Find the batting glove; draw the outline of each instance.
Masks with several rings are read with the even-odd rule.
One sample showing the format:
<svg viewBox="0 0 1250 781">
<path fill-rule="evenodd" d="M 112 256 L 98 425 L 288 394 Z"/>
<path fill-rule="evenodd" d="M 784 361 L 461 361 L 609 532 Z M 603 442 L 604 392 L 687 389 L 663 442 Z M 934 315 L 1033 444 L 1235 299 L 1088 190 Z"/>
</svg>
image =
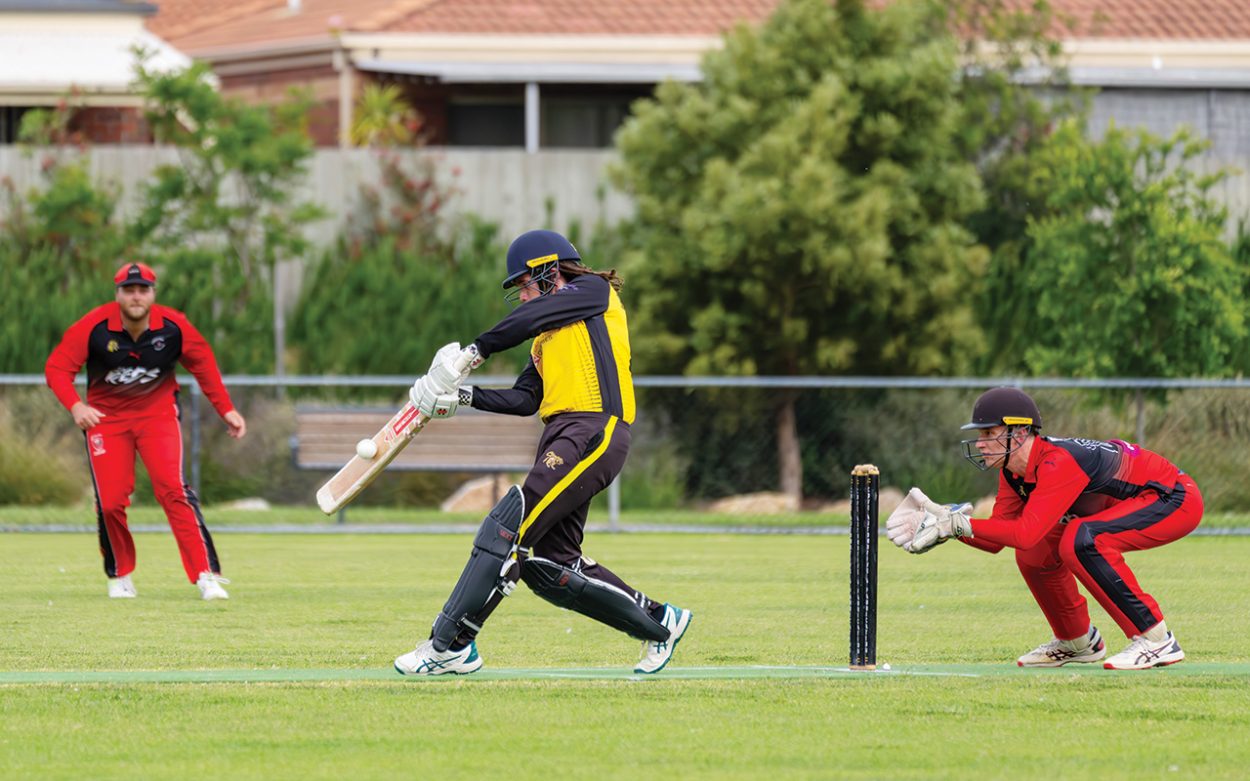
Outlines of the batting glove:
<svg viewBox="0 0 1250 781">
<path fill-rule="evenodd" d="M 468 369 L 461 370 L 457 365 L 463 351 L 458 342 L 453 342 L 443 346 L 437 352 L 426 376 L 430 389 L 441 395 L 453 393 L 456 389 L 468 376 Z"/>
</svg>

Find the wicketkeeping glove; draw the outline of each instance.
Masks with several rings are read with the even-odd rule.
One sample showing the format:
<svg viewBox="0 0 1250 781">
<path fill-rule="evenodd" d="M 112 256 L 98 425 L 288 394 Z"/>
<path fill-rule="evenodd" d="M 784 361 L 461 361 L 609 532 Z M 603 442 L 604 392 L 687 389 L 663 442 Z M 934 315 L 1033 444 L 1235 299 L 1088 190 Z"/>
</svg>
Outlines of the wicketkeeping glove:
<svg viewBox="0 0 1250 781">
<path fill-rule="evenodd" d="M 907 550 L 913 553 L 921 553 L 952 537 L 973 538 L 971 523 L 968 513 L 972 511 L 971 503 L 941 505 L 927 499 L 923 504 L 925 514 Z"/>
<path fill-rule="evenodd" d="M 929 501 L 928 497 L 917 487 L 912 487 L 904 499 L 892 513 L 887 520 L 886 525 L 887 536 L 897 547 L 906 548 L 911 543 L 917 529 L 925 514 L 923 508 L 924 503 Z"/>
</svg>

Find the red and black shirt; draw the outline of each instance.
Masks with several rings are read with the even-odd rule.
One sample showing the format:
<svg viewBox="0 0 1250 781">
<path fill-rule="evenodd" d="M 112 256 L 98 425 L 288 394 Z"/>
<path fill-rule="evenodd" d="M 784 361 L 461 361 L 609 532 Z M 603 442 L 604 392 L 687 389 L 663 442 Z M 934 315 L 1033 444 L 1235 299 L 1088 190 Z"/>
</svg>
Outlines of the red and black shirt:
<svg viewBox="0 0 1250 781">
<path fill-rule="evenodd" d="M 1117 440 L 1107 441 L 1078 438 L 1035 437 L 1024 474 L 1017 475 L 1005 469 L 1001 473 L 992 518 L 972 520 L 973 545 L 990 549 L 1001 545 L 1025 550 L 1037 544 L 1059 523 L 1067 517 L 1086 517 L 1149 489 L 1168 494 L 1175 485 L 1181 471 L 1164 457 L 1138 446 Z"/>
<path fill-rule="evenodd" d="M 71 326 L 45 363 L 46 382 L 60 402 L 68 409 L 81 400 L 72 384 L 81 367 L 86 363 L 88 383 L 86 403 L 108 416 L 137 417 L 173 411 L 178 385 L 175 376 L 175 363 L 180 363 L 192 373 L 220 416 L 234 408 L 222 380 L 213 352 L 205 339 L 180 311 L 154 304 L 150 311 L 149 328 L 135 341 L 123 327 L 120 305 L 114 302 L 97 307 Z"/>
</svg>

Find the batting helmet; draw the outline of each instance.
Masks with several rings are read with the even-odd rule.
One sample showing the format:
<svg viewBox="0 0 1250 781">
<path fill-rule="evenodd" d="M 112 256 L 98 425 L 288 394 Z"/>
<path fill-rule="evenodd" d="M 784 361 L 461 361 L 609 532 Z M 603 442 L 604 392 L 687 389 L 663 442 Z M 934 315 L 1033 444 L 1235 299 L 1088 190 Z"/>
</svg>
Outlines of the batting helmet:
<svg viewBox="0 0 1250 781">
<path fill-rule="evenodd" d="M 962 430 L 991 428 L 999 425 L 1014 426 L 1028 426 L 1035 430 L 1041 430 L 1042 419 L 1036 403 L 1029 395 L 1017 388 L 1004 386 L 991 389 L 982 394 L 974 404 L 970 422 L 962 426 Z"/>
<path fill-rule="evenodd" d="M 561 260 L 581 261 L 578 251 L 569 240 L 559 233 L 548 230 L 533 230 L 522 234 L 513 240 L 507 252 L 506 265 L 507 276 L 502 285 L 504 289 L 512 287 L 518 278 L 528 272 L 538 274 L 536 270 L 549 264 L 554 268 L 554 264 Z"/>
</svg>

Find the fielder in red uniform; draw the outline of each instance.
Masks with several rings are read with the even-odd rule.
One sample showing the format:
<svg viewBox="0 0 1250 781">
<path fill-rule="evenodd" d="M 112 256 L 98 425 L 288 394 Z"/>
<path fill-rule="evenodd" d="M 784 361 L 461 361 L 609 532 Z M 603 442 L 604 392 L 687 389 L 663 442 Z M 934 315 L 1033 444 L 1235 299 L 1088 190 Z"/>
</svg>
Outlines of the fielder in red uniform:
<svg viewBox="0 0 1250 781">
<path fill-rule="evenodd" d="M 182 475 L 183 454 L 174 365 L 179 362 L 191 372 L 235 439 L 244 437 L 247 425 L 227 394 L 210 345 L 181 312 L 155 304 L 156 273 L 143 263 L 127 263 L 115 274 L 116 302 L 97 307 L 69 328 L 46 362 L 45 373 L 48 386 L 84 432 L 97 504 L 99 540 L 110 597 L 125 598 L 137 596 L 130 575 L 135 567 L 135 551 L 125 512 L 134 488 L 135 452 L 142 458 L 179 547 L 185 571 L 206 600 L 228 598 L 213 541 L 205 525 L 197 497 Z M 87 364 L 87 402 L 83 402 L 72 384 L 82 365 Z"/>
<path fill-rule="evenodd" d="M 970 519 L 970 505 L 939 505 L 915 488 L 887 523 L 887 532 L 896 544 L 918 554 L 951 537 L 993 554 L 1005 547 L 1015 548 L 1018 567 L 1052 629 L 1054 638 L 1017 659 L 1020 666 L 1047 667 L 1102 661 L 1106 669 L 1146 669 L 1181 662 L 1185 654 L 1167 625 L 1157 601 L 1141 587 L 1122 554 L 1164 545 L 1184 537 L 1199 525 L 1204 503 L 1193 479 L 1160 455 L 1120 440 L 1069 439 L 1040 436 L 1042 418 L 1033 399 L 1017 388 L 1002 387 L 985 392 L 975 403 L 971 421 L 962 428 L 980 432 L 977 438 L 964 441 L 965 456 L 981 469 L 1000 468 L 999 488 L 990 518 Z M 1077 587 L 1078 580 L 1130 638 L 1128 647 L 1108 659 L 1101 635 L 1091 623 L 1087 606 Z"/>
</svg>

